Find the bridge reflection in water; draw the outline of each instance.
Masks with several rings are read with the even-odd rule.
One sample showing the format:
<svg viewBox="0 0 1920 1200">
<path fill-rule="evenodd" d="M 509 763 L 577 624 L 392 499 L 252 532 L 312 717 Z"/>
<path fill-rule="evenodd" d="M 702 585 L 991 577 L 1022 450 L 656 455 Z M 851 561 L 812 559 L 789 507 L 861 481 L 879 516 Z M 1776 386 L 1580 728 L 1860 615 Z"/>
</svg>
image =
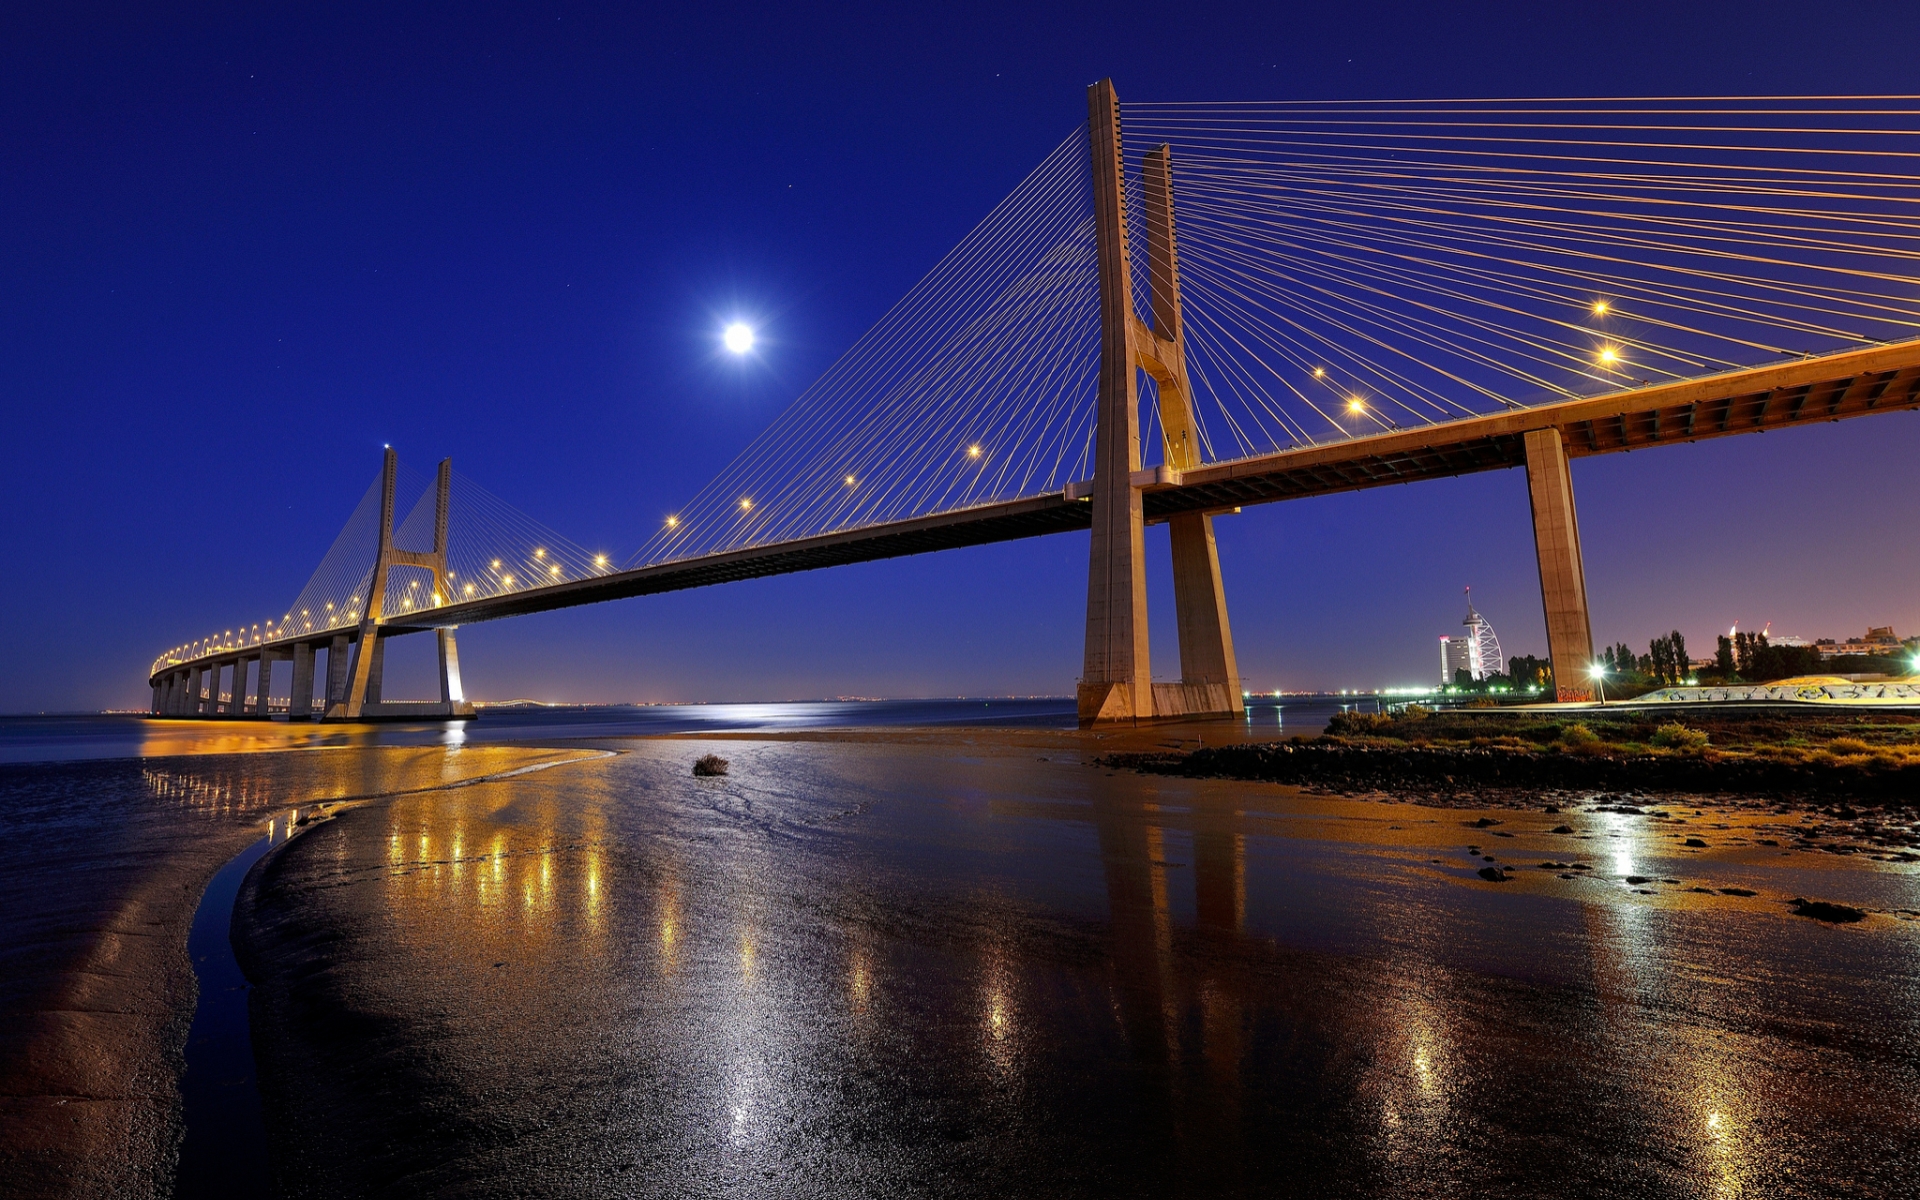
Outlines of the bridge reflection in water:
<svg viewBox="0 0 1920 1200">
<path fill-rule="evenodd" d="M 1880 1170 L 1841 1153 L 1846 1129 L 1872 1126 L 1883 1144 L 1919 1145 L 1920 1121 L 1882 1062 L 1913 1061 L 1915 1032 L 1897 1013 L 1920 959 L 1898 932 L 1859 939 L 1774 915 L 1805 873 L 1753 855 L 1681 860 L 1641 823 L 1600 815 L 1504 814 L 1508 857 L 1579 854 L 1600 878 L 1564 882 L 1544 871 L 1498 887 L 1477 880 L 1459 814 L 1295 795 L 1276 788 L 1105 775 L 1043 735 L 999 734 L 958 750 L 881 743 L 649 742 L 622 756 L 349 813 L 294 843 L 261 888 L 258 1007 L 293 1169 L 306 1190 L 370 1193 L 401 1179 L 421 1194 L 493 1183 L 684 1194 L 731 1185 L 826 1193 L 1037 1195 L 1249 1191 L 1452 1193 L 1468 1180 L 1522 1193 L 1793 1194 Z M 1756 888 L 1761 897 L 1641 896 L 1618 881 L 1620 856 L 1635 870 Z M 692 781 L 685 763 L 714 747 L 735 763 L 726 780 Z M 1897 885 L 1866 870 L 1832 867 L 1823 891 Z"/>
</svg>

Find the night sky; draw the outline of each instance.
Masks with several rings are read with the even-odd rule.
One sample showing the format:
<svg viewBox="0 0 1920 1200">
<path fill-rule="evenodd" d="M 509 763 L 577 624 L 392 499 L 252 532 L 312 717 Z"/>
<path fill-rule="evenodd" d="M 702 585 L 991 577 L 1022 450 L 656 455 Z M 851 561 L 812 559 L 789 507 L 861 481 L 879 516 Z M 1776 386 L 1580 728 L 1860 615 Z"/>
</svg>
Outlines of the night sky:
<svg viewBox="0 0 1920 1200">
<path fill-rule="evenodd" d="M 377 471 L 383 442 L 422 472 L 440 458 L 550 526 L 622 561 L 1085 117 L 1085 84 L 1108 74 L 1130 100 L 1920 92 L 1920 62 L 1895 48 L 1920 44 L 1913 5 L 1220 5 L 799 6 L 11 5 L 0 16 L 0 391 L 7 666 L 0 674 L 0 712 L 146 706 L 148 662 L 175 642 L 284 611 Z M 1083 647 L 1085 534 L 833 570 L 471 627 L 461 641 L 469 696 L 590 701 L 1072 693 Z M 1920 629 L 1920 557 L 1915 554 L 1920 415 L 1903 414 L 1575 463 L 1596 643 L 1635 643 L 1677 626 L 1699 654 L 1732 622 L 1810 637 Z M 1523 473 L 1509 472 L 1256 508 L 1217 525 L 1241 667 L 1251 688 L 1363 687 L 1430 682 L 1468 584 L 1509 652 L 1546 653 Z M 1156 675 L 1178 675 L 1163 528 L 1151 531 Z M 406 638 L 390 650 L 388 696 L 427 695 L 431 638 Z M 761 327 L 762 352 L 745 363 L 719 353 L 719 328 L 737 315 Z"/>
</svg>

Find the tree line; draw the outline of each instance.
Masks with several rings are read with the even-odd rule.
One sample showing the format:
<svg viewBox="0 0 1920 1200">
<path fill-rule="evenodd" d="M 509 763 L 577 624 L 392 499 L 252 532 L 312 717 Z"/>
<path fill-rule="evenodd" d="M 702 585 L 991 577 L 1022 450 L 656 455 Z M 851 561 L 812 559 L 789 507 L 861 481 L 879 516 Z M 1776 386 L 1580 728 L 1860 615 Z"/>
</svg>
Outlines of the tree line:
<svg viewBox="0 0 1920 1200">
<path fill-rule="evenodd" d="M 1624 641 L 1602 649 L 1596 660 L 1605 670 L 1605 686 L 1610 697 L 1618 689 L 1665 687 L 1688 684 L 1717 685 L 1740 683 L 1763 683 L 1792 677 L 1839 672 L 1902 674 L 1912 669 L 1911 661 L 1898 657 L 1853 656 L 1843 661 L 1826 661 L 1812 647 L 1771 645 L 1765 634 L 1740 632 L 1719 638 L 1711 665 L 1695 670 L 1690 664 L 1685 639 L 1678 630 L 1652 639 L 1646 654 L 1637 654 Z M 1476 682 L 1464 671 L 1456 671 L 1454 689 L 1468 692 L 1553 690 L 1554 674 L 1550 660 L 1522 654 L 1507 659 L 1507 671 Z"/>
</svg>

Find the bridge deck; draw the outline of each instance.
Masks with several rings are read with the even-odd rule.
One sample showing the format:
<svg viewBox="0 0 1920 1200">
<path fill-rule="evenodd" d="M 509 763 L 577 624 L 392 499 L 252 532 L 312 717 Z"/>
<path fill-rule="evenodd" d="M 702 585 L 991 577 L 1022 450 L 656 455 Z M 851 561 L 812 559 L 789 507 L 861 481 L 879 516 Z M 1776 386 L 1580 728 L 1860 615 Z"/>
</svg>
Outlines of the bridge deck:
<svg viewBox="0 0 1920 1200">
<path fill-rule="evenodd" d="M 1204 466 L 1144 487 L 1143 504 L 1150 519 L 1524 465 L 1523 433 L 1549 427 L 1562 430 L 1570 458 L 1625 451 L 1920 407 L 1920 341 L 1911 341 L 1499 413 Z M 1087 501 L 1050 494 L 630 570 L 437 608 L 385 627 L 391 635 L 689 588 L 1083 529 L 1091 524 Z M 164 670 L 234 658 L 263 648 L 257 645 L 216 650 Z M 269 648 L 325 643 L 341 629 L 269 643 Z"/>
</svg>

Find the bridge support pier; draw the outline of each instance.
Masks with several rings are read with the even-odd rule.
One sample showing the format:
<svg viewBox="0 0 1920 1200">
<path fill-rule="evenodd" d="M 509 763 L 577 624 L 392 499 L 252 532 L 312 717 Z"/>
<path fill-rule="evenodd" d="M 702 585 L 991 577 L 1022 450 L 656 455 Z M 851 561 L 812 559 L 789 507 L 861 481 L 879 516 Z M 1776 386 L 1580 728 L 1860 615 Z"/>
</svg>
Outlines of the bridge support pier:
<svg viewBox="0 0 1920 1200">
<path fill-rule="evenodd" d="M 359 689 L 362 698 L 362 705 L 381 703 L 383 687 L 383 674 L 386 637 L 376 628 L 369 633 L 364 633 L 357 652 L 366 657 L 369 662 Z M 356 679 L 361 678 L 356 671 Z"/>
<path fill-rule="evenodd" d="M 1524 441 L 1527 474 L 1549 648 L 1557 699 L 1562 702 L 1590 701 L 1594 692 L 1587 671 L 1594 658 L 1571 477 L 1562 433 L 1556 427 L 1525 432 Z"/>
<path fill-rule="evenodd" d="M 327 647 L 327 671 L 322 708 L 322 713 L 329 712 L 344 700 L 348 684 L 349 670 L 353 655 L 351 635 L 341 633 L 334 636 Z"/>
<path fill-rule="evenodd" d="M 455 633 L 452 628 L 440 628 L 437 632 L 439 663 L 440 695 L 441 703 L 449 705 L 465 705 Z"/>
<path fill-rule="evenodd" d="M 259 657 L 258 679 L 250 712 L 257 717 L 266 719 L 270 714 L 270 700 L 273 665 L 277 657 L 272 651 L 263 651 Z"/>
<path fill-rule="evenodd" d="M 1243 710 L 1240 680 L 1232 640 L 1211 514 L 1189 513 L 1172 517 L 1169 523 L 1182 680 L 1179 685 L 1155 685 L 1155 716 L 1235 714 Z"/>
<path fill-rule="evenodd" d="M 248 681 L 249 658 L 242 656 L 234 660 L 232 667 L 232 680 L 225 706 L 225 714 L 230 717 L 237 717 L 243 714 Z"/>
<path fill-rule="evenodd" d="M 293 645 L 293 665 L 289 709 L 289 720 L 308 720 L 312 715 L 312 707 L 314 676 L 314 650 L 311 643 L 300 642 Z"/>
</svg>

